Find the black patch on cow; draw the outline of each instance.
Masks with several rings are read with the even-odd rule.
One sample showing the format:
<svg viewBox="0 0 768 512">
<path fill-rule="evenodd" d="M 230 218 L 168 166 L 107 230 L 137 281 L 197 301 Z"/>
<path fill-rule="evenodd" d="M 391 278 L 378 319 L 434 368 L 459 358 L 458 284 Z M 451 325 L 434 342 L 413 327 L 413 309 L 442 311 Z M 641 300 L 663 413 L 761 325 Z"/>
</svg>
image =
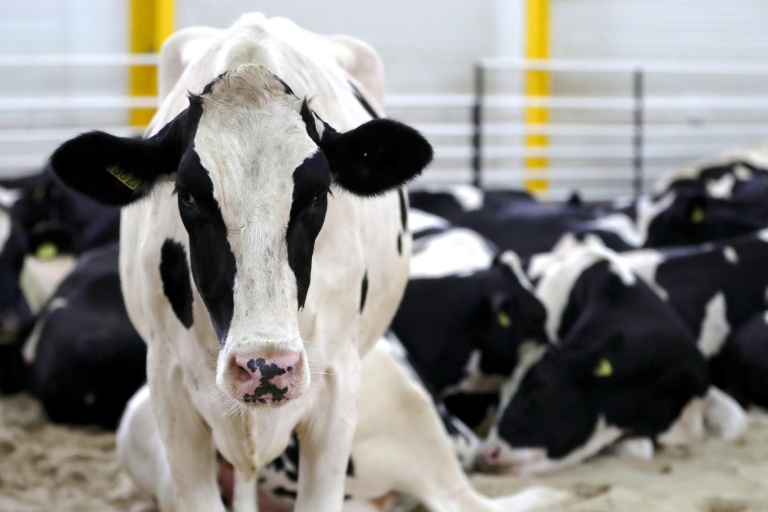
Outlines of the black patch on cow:
<svg viewBox="0 0 768 512">
<path fill-rule="evenodd" d="M 322 151 L 318 151 L 306 160 L 293 172 L 294 190 L 289 222 L 286 233 L 286 238 L 289 264 L 296 278 L 298 307 L 303 308 L 310 283 L 312 258 L 315 240 L 323 225 L 327 208 L 327 197 L 330 184 L 330 177 L 328 163 Z"/>
<path fill-rule="evenodd" d="M 193 325 L 193 299 L 185 248 L 182 244 L 171 239 L 166 239 L 161 250 L 160 274 L 163 285 L 163 291 L 169 301 L 174 312 L 181 323 L 188 329 Z"/>
<path fill-rule="evenodd" d="M 279 486 L 272 491 L 275 496 L 284 497 L 293 499 L 297 499 L 297 492 L 292 490 L 286 489 L 285 487 Z"/>
<path fill-rule="evenodd" d="M 276 75 L 273 75 L 276 80 L 283 86 L 283 89 L 285 93 L 291 95 L 296 96 L 295 94 L 289 85 L 282 79 Z"/>
<path fill-rule="evenodd" d="M 349 83 L 353 91 L 355 97 L 366 111 L 372 118 L 376 119 L 380 118 L 380 117 L 355 85 L 350 81 Z"/>
<path fill-rule="evenodd" d="M 408 219 L 407 204 L 403 188 L 399 188 L 398 191 L 400 210 L 401 218 L 401 222 L 404 233 L 408 228 Z"/>
<path fill-rule="evenodd" d="M 315 115 L 311 108 L 310 108 L 306 99 L 303 100 L 300 110 L 300 114 L 303 121 L 305 125 L 307 132 L 310 137 L 316 144 L 320 144 L 320 137 L 318 133 L 317 128 L 315 121 Z"/>
<path fill-rule="evenodd" d="M 399 255 L 402 255 L 402 233 L 398 233 L 397 240 L 397 250 Z"/>
<path fill-rule="evenodd" d="M 233 292 L 236 269 L 236 261 L 227 237 L 227 229 L 222 217 L 218 203 L 213 195 L 213 185 L 207 172 L 201 163 L 195 148 L 191 146 L 185 153 L 179 166 L 176 183 L 180 216 L 189 236 L 192 275 L 209 314 L 220 343 L 225 342 L 234 312 Z"/>
<path fill-rule="evenodd" d="M 263 396 L 271 393 L 273 402 L 279 402 L 283 400 L 288 390 L 288 387 L 283 388 L 279 388 L 270 381 L 275 377 L 284 374 L 293 369 L 291 367 L 283 368 L 274 363 L 268 365 L 264 358 L 250 359 L 247 364 L 248 368 L 254 373 L 258 370 L 261 375 L 259 384 L 252 394 L 244 394 L 244 401 L 248 403 L 267 403 Z"/>
<path fill-rule="evenodd" d="M 346 473 L 346 475 L 350 477 L 354 477 L 355 475 L 355 468 L 354 463 L 351 457 L 350 457 L 347 468 Z"/>
<path fill-rule="evenodd" d="M 360 311 L 362 313 L 366 302 L 369 282 L 368 281 L 367 271 L 366 271 L 363 278 L 361 285 Z"/>
</svg>

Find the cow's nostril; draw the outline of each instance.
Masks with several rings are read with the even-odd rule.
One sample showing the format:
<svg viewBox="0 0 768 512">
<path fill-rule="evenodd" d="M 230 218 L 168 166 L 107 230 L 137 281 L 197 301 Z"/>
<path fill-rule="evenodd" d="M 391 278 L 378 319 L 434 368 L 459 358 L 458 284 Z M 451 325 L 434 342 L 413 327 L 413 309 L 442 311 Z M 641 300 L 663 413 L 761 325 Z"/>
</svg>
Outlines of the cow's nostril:
<svg viewBox="0 0 768 512">
<path fill-rule="evenodd" d="M 248 369 L 244 368 L 241 366 L 237 365 L 237 377 L 238 381 L 243 382 L 247 382 L 251 380 L 252 378 L 250 373 Z"/>
</svg>

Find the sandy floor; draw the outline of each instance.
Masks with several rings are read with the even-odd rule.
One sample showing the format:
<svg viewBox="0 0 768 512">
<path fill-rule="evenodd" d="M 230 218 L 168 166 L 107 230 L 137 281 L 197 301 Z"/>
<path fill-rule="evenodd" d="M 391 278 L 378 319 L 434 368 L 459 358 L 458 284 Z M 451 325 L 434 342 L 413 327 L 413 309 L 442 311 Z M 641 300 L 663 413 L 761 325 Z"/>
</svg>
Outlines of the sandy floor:
<svg viewBox="0 0 768 512">
<path fill-rule="evenodd" d="M 694 448 L 669 450 L 657 454 L 653 461 L 643 461 L 604 456 L 567 472 L 539 478 L 514 478 L 477 475 L 472 480 L 483 492 L 496 495 L 513 492 L 532 484 L 544 484 L 571 491 L 575 497 L 564 505 L 550 509 L 554 512 L 745 512 L 768 511 L 768 416 L 753 413 L 751 425 L 744 439 L 730 445 L 712 440 Z M 28 397 L 0 398 L 0 512 L 75 511 L 114 511 L 147 512 L 153 510 L 152 503 L 139 493 L 125 474 L 120 471 L 115 458 L 113 435 L 92 429 L 78 429 L 49 425 L 42 419 L 37 404 Z"/>
</svg>

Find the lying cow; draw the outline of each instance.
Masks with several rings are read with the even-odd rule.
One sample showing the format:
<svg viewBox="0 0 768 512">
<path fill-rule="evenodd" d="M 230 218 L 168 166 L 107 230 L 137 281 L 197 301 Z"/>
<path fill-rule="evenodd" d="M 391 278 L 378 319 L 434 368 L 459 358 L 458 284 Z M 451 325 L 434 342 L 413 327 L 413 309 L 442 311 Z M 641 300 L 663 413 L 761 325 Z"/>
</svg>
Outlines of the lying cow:
<svg viewBox="0 0 768 512">
<path fill-rule="evenodd" d="M 543 488 L 531 488 L 513 497 L 492 499 L 486 498 L 474 491 L 460 468 L 452 447 L 428 396 L 395 360 L 385 346 L 377 346 L 362 361 L 361 392 L 367 397 L 360 405 L 351 458 L 345 470 L 345 510 L 382 510 L 378 507 L 391 502 L 387 497 L 393 493 L 408 495 L 435 512 L 458 512 L 488 510 L 510 512 L 542 509 L 564 499 L 565 493 Z M 149 390 L 145 387 L 137 393 L 128 405 L 117 435 L 118 454 L 123 466 L 141 489 L 157 498 L 161 511 L 173 510 L 170 470 L 165 458 L 163 445 L 149 402 Z M 302 472 L 296 439 L 293 435 L 291 444 L 285 452 L 259 472 L 258 491 L 260 511 L 293 511 Z M 236 511 L 243 492 L 238 486 L 253 484 L 240 482 L 235 474 L 233 500 Z M 229 465 L 221 464 L 220 481 L 227 487 L 233 483 L 225 474 Z M 221 490 L 230 494 L 230 488 Z"/>
<path fill-rule="evenodd" d="M 732 332 L 719 357 L 714 362 L 713 373 L 724 389 L 744 406 L 755 405 L 762 407 L 768 407 L 768 314 L 764 311 L 756 314 L 736 328 Z"/>
<path fill-rule="evenodd" d="M 708 358 L 718 353 L 732 330 L 766 307 L 765 291 L 768 287 L 768 270 L 764 264 L 768 259 L 768 229 L 756 233 L 716 243 L 688 247 L 642 251 L 623 253 L 623 257 L 638 275 L 645 279 L 676 311 L 696 338 L 698 346 Z"/>
<path fill-rule="evenodd" d="M 685 445 L 700 439 L 705 419 L 719 428 L 730 405 L 716 390 L 708 394 L 709 376 L 705 359 L 696 346 L 695 339 L 674 312 L 614 253 L 600 246 L 583 245 L 570 248 L 548 258 L 532 262 L 528 272 L 538 281 L 536 290 L 547 308 L 547 332 L 556 344 L 531 348 L 522 358 L 513 376 L 504 386 L 498 414 L 477 461 L 480 469 L 525 474 L 546 472 L 574 465 L 622 440 L 631 440 L 652 451 L 652 440 Z"/>
<path fill-rule="evenodd" d="M 431 390 L 443 399 L 451 412 L 472 428 L 479 426 L 497 400 L 500 386 L 512 373 L 518 362 L 518 352 L 526 342 L 545 343 L 547 338 L 544 332 L 545 310 L 522 270 L 519 259 L 514 253 L 506 252 L 480 270 L 469 270 L 454 274 L 413 278 L 409 282 L 403 299 L 392 324 L 392 329 L 404 345 L 414 366 Z M 439 266 L 440 254 L 434 253 L 435 266 Z M 424 257 L 416 254 L 414 262 Z M 430 268 L 426 261 L 421 267 Z"/>
<path fill-rule="evenodd" d="M 54 422 L 76 424 L 96 424 L 108 429 L 114 429 L 127 402 L 133 394 L 145 381 L 146 347 L 128 318 L 120 289 L 118 270 L 118 245 L 114 243 L 87 252 L 79 258 L 75 267 L 61 283 L 40 313 L 34 329 L 24 348 L 25 358 L 29 368 L 29 388 L 40 400 L 49 419 Z"/>
<path fill-rule="evenodd" d="M 456 226 L 471 229 L 488 239 L 501 249 L 515 251 L 522 259 L 537 253 L 548 252 L 564 234 L 576 230 L 586 229 L 584 225 L 597 218 L 600 213 L 599 209 L 584 206 L 578 201 L 559 205 L 538 202 L 525 192 L 511 191 L 489 191 L 467 186 L 462 186 L 441 190 L 429 189 L 410 193 L 412 207 L 444 218 Z"/>
<path fill-rule="evenodd" d="M 23 265 L 28 249 L 28 239 L 22 227 L 6 208 L 0 207 L 0 393 L 5 394 L 15 393 L 27 388 L 28 376 L 21 352 L 24 341 L 31 331 L 35 318 L 20 285 Z"/>
<path fill-rule="evenodd" d="M 51 157 L 52 168 L 66 184 L 95 199 L 113 205 L 134 205 L 122 211 L 120 276 L 129 316 L 148 346 L 147 375 L 163 447 L 169 463 L 175 505 L 181 510 L 224 511 L 215 477 L 215 446 L 234 466 L 244 482 L 254 483 L 258 471 L 282 452 L 295 428 L 301 442 L 301 470 L 296 511 L 340 510 L 343 499 L 345 474 L 354 431 L 361 359 L 388 326 L 405 287 L 410 249 L 404 192 L 398 188 L 421 172 L 433 157 L 429 143 L 411 128 L 390 120 L 370 120 L 370 109 L 377 113 L 376 103 L 335 58 L 345 50 L 341 42 L 304 31 L 288 21 L 249 14 L 227 30 L 185 69 L 160 106 L 146 140 L 125 139 L 94 131 L 64 143 Z M 300 97 L 313 96 L 312 105 Z M 161 54 L 160 67 L 168 65 Z"/>
<path fill-rule="evenodd" d="M 86 251 L 118 240 L 120 215 L 118 209 L 101 204 L 65 188 L 55 178 L 48 166 L 30 176 L 0 182 L 2 189 L 0 200 L 12 213 L 21 225 L 28 237 L 31 253 L 47 257 L 59 253 L 80 254 Z"/>
</svg>

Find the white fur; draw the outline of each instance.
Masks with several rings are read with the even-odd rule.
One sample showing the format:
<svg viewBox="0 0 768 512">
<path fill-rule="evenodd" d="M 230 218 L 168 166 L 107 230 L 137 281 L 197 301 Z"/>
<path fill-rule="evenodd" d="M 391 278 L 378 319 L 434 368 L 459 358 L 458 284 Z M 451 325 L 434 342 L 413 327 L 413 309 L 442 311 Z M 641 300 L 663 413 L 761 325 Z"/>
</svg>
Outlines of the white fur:
<svg viewBox="0 0 768 512">
<path fill-rule="evenodd" d="M 714 198 L 726 199 L 730 199 L 732 195 L 734 186 L 736 182 L 736 176 L 729 174 L 725 174 L 718 179 L 713 179 L 707 180 L 706 187 L 708 195 Z"/>
<path fill-rule="evenodd" d="M 724 294 L 718 291 L 706 305 L 704 318 L 701 327 L 700 336 L 696 343 L 700 351 L 708 358 L 718 353 L 726 341 L 731 329 L 727 319 L 727 307 Z"/>
<path fill-rule="evenodd" d="M 425 187 L 423 189 L 430 192 L 445 193 L 453 195 L 456 200 L 464 211 L 468 212 L 478 210 L 482 208 L 484 204 L 484 195 L 483 191 L 471 185 L 461 184 L 449 186 L 439 186 L 433 185 Z"/>
<path fill-rule="evenodd" d="M 451 225 L 446 219 L 415 208 L 410 208 L 408 214 L 408 220 L 410 231 L 415 234 L 431 229 L 448 229 Z"/>
<path fill-rule="evenodd" d="M 441 233 L 419 239 L 414 242 L 414 253 L 411 259 L 410 268 L 410 278 L 435 278 L 454 274 L 466 275 L 489 267 L 493 261 L 494 250 L 484 238 L 472 230 L 461 228 L 451 228 Z"/>
<path fill-rule="evenodd" d="M 723 255 L 726 260 L 727 261 L 733 264 L 738 264 L 739 261 L 738 254 L 733 247 L 729 246 L 723 247 Z"/>
<path fill-rule="evenodd" d="M 611 213 L 595 220 L 590 223 L 590 228 L 598 229 L 614 233 L 622 239 L 626 243 L 633 247 L 640 247 L 644 244 L 646 237 L 646 233 L 640 231 L 637 226 L 630 217 L 622 213 Z"/>
<path fill-rule="evenodd" d="M 644 460 L 652 460 L 654 453 L 653 441 L 649 438 L 632 438 L 619 441 L 610 448 L 612 454 L 622 457 L 629 457 Z"/>
<path fill-rule="evenodd" d="M 741 437 L 744 433 L 748 425 L 748 416 L 742 407 L 731 397 L 712 385 L 709 389 L 705 398 L 704 411 L 705 426 L 709 434 L 725 441 L 733 441 Z"/>
</svg>

